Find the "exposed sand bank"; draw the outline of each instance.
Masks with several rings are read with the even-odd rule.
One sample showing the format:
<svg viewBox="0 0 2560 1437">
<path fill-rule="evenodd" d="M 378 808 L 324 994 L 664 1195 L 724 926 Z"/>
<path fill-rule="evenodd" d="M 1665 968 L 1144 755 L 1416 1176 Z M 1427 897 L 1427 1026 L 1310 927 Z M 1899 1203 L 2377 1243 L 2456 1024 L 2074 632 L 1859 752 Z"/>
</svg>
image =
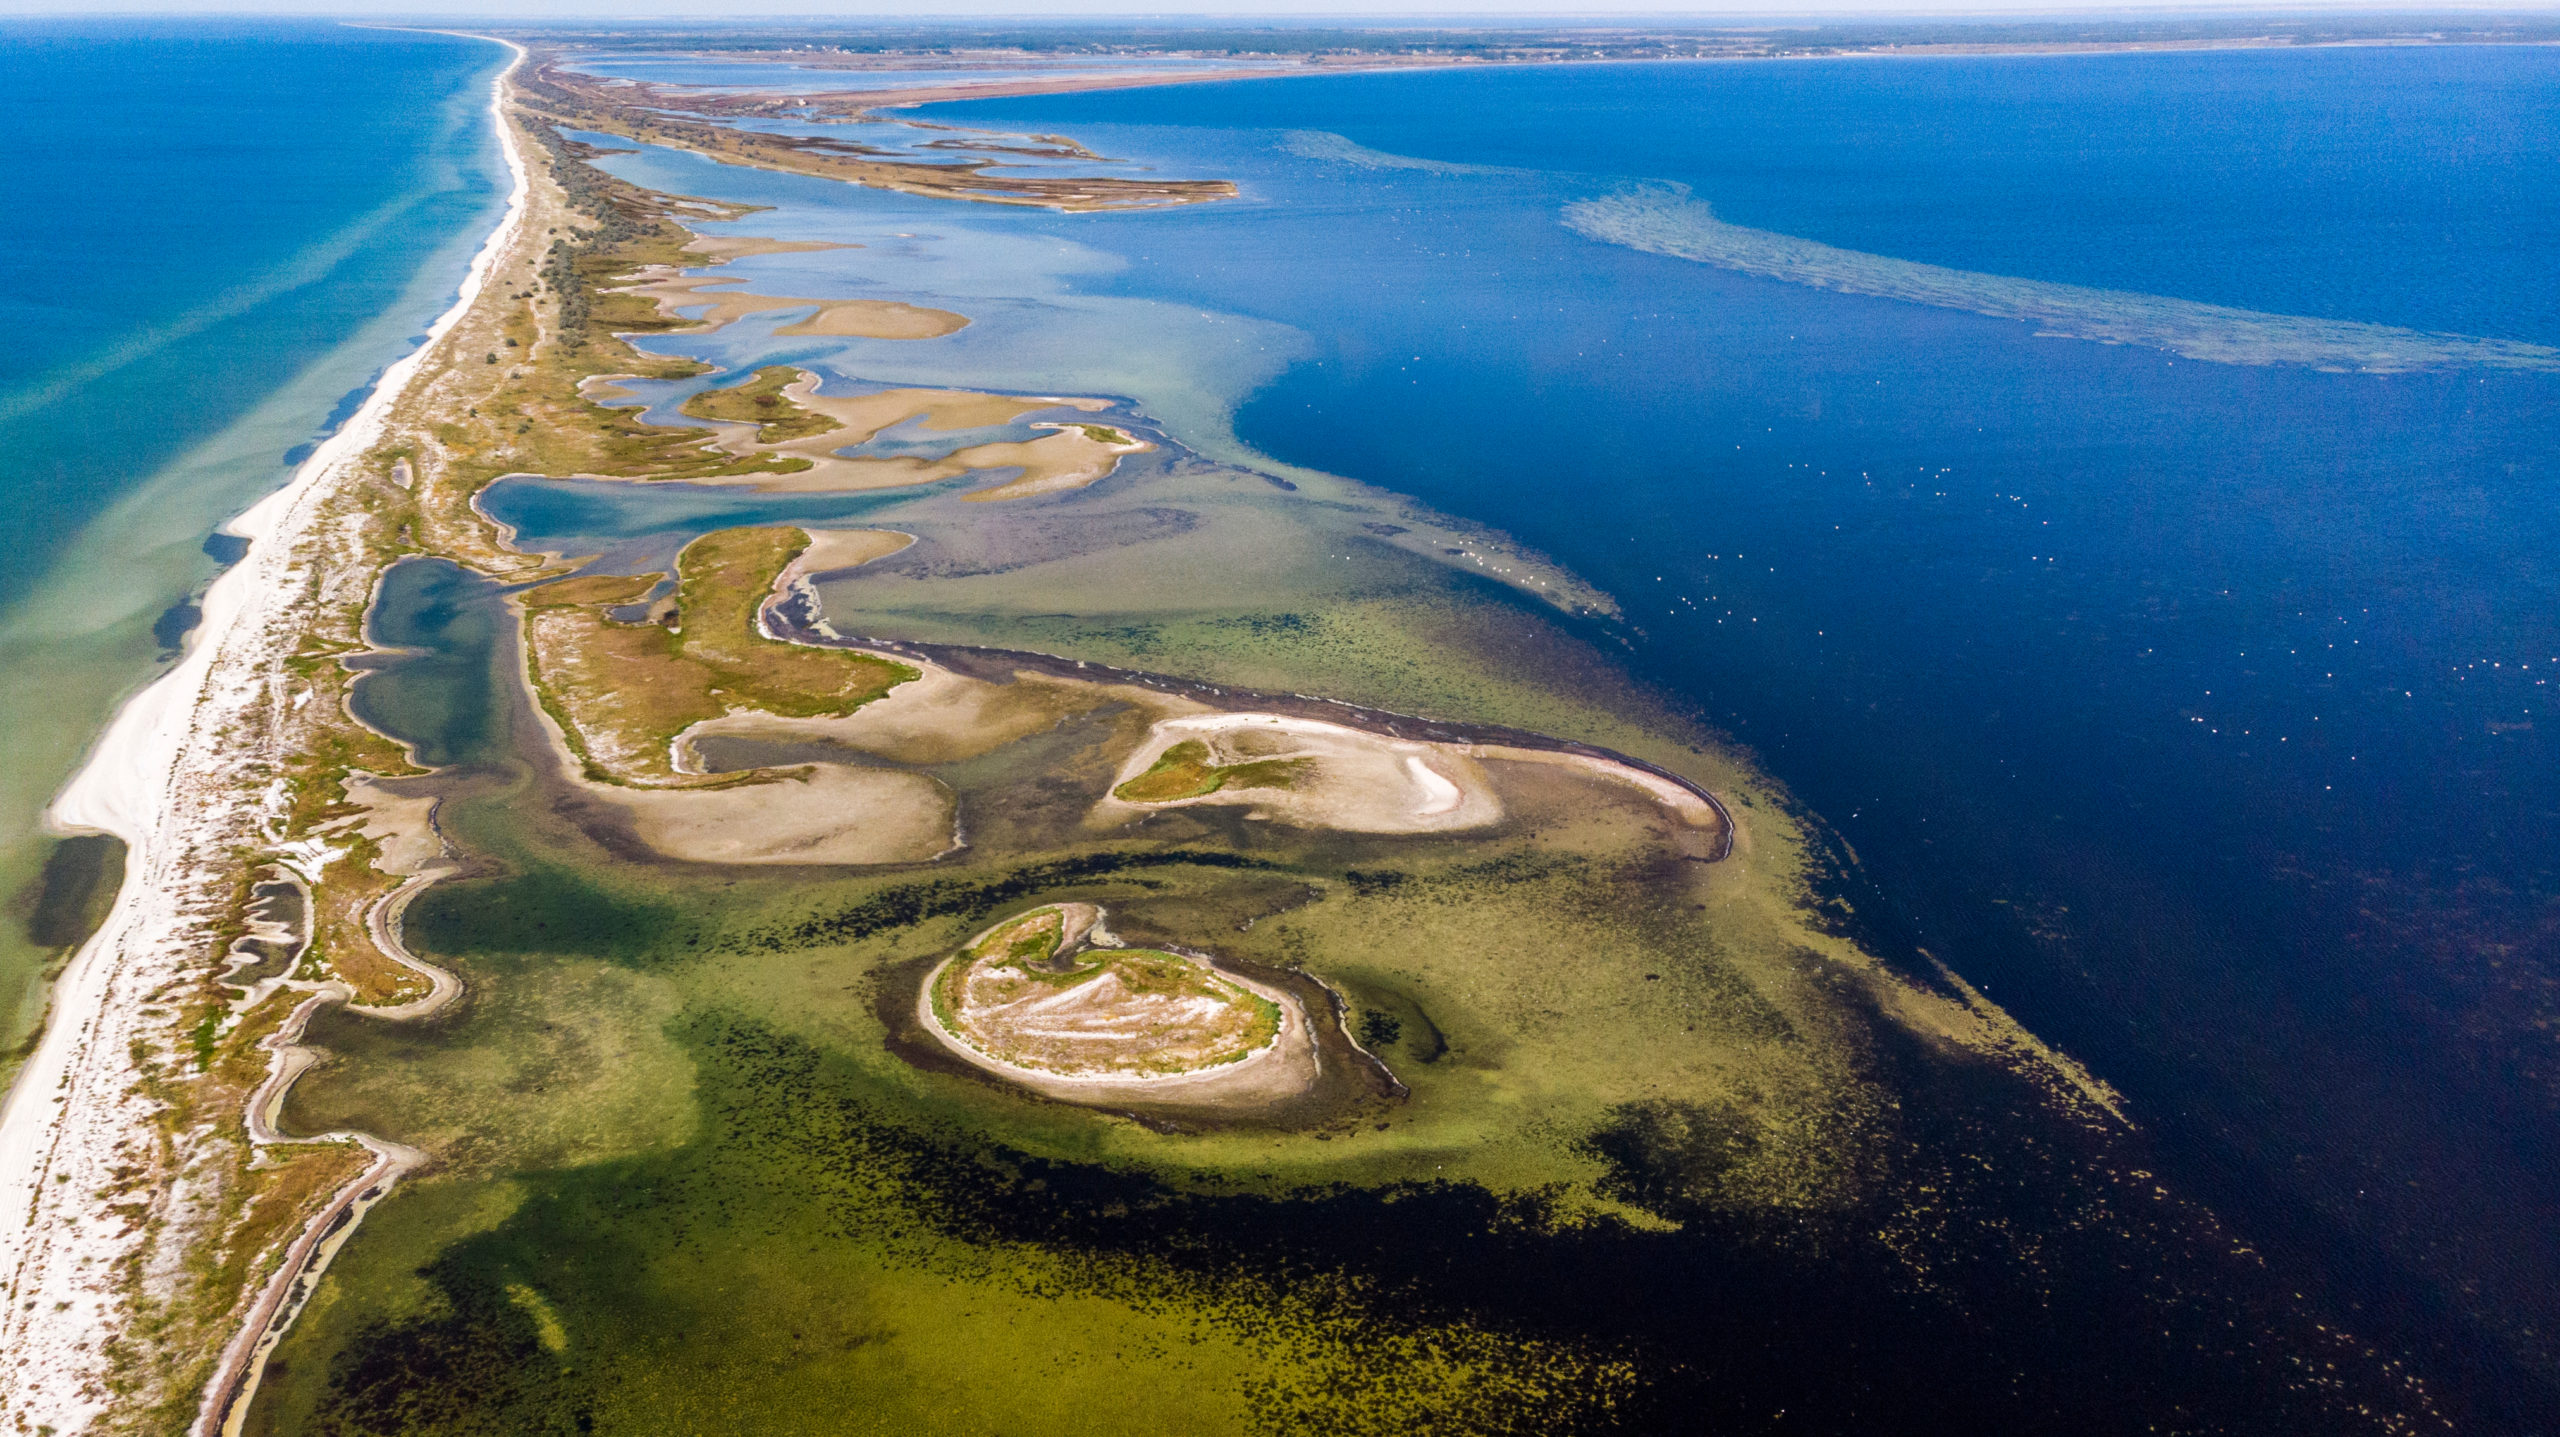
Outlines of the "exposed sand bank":
<svg viewBox="0 0 2560 1437">
<path fill-rule="evenodd" d="M 811 542 L 777 577 L 773 593 L 785 593 L 821 575 L 848 570 L 904 550 L 915 542 L 915 536 L 897 531 L 873 529 L 837 530 L 803 529 Z"/>
<path fill-rule="evenodd" d="M 783 718 L 743 712 L 693 726 L 680 740 L 689 747 L 703 739 L 719 737 L 832 744 L 897 763 L 928 764 L 965 761 L 1052 728 L 1067 718 L 1113 701 L 1114 695 L 1099 686 L 1072 684 L 1027 677 L 1006 685 L 962 676 L 940 667 L 904 659 L 921 674 L 851 714 L 839 717 Z"/>
<path fill-rule="evenodd" d="M 1150 809 L 1208 804 L 1249 806 L 1256 817 L 1303 827 L 1390 834 L 1456 832 L 1499 822 L 1504 810 L 1491 780 L 1464 747 L 1393 738 L 1337 724 L 1275 713 L 1201 713 L 1161 720 L 1124 763 L 1094 813 L 1107 823 Z M 1263 770 L 1286 764 L 1283 782 L 1227 787 L 1161 802 L 1132 802 L 1116 792 L 1141 777 L 1172 749 L 1188 740 L 1206 744 L 1212 765 Z"/>
<path fill-rule="evenodd" d="M 1054 431 L 1036 440 L 995 442 L 962 447 L 937 457 L 901 454 L 872 456 L 839 454 L 909 420 L 930 431 L 953 432 L 1011 424 L 1031 414 L 1063 408 L 1090 413 L 1110 408 L 1110 401 L 1091 398 L 1007 395 L 969 391 L 908 389 L 836 397 L 820 393 L 818 377 L 805 373 L 780 393 L 791 405 L 834 422 L 834 429 L 800 438 L 765 443 L 753 425 L 729 424 L 715 447 L 744 459 L 776 454 L 807 460 L 809 467 L 793 472 L 710 477 L 696 482 L 751 487 L 770 492 L 845 492 L 914 486 L 1012 468 L 1016 476 L 967 498 L 1002 500 L 1083 487 L 1110 475 L 1123 457 L 1154 446 L 1112 426 L 1049 421 L 1034 426 Z"/>
<path fill-rule="evenodd" d="M 955 805 L 951 791 L 928 776 L 887 769 L 816 763 L 800 772 L 731 787 L 710 789 L 635 789 L 574 779 L 589 797 L 627 814 L 638 839 L 665 857 L 703 863 L 861 865 L 927 861 L 956 848 Z"/>
<path fill-rule="evenodd" d="M 933 339 L 959 331 L 969 323 L 967 317 L 948 311 L 878 299 L 829 299 L 762 295 L 719 288 L 747 282 L 743 279 L 713 276 L 660 279 L 627 287 L 627 291 L 655 302 L 668 318 L 682 318 L 681 311 L 709 305 L 708 311 L 690 321 L 689 333 L 709 333 L 749 316 L 800 308 L 815 308 L 815 314 L 776 330 L 777 335 L 855 337 L 889 340 Z"/>
<path fill-rule="evenodd" d="M 817 241 L 790 241 L 764 237 L 729 235 L 703 235 L 682 247 L 687 251 L 707 255 L 718 261 L 773 254 L 814 252 L 865 247 L 859 244 Z"/>
<path fill-rule="evenodd" d="M 1639 790 L 1693 829 L 1722 831 L 1729 823 L 1724 811 L 1683 784 L 1625 763 L 1584 754 L 1502 745 L 1464 745 L 1462 751 L 1475 758 L 1558 767 Z"/>
</svg>

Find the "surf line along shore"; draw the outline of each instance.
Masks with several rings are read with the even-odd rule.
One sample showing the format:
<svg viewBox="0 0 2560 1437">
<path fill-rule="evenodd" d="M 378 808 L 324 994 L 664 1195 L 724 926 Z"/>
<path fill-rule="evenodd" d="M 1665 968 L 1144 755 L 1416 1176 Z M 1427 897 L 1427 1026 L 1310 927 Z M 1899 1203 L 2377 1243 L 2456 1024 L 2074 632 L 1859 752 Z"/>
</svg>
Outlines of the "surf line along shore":
<svg viewBox="0 0 2560 1437">
<path fill-rule="evenodd" d="M 509 79 L 525 58 L 521 47 L 497 40 L 511 55 L 492 82 L 490 113 L 512 184 L 505 211 L 421 345 L 386 369 L 362 407 L 306 459 L 287 484 L 224 527 L 249 543 L 245 556 L 208 588 L 194 641 L 172 670 L 124 704 L 48 815 L 57 831 L 111 833 L 129 847 L 125 878 L 109 915 L 56 981 L 47 1030 L 0 1109 L 0 1339 L 5 1413 L 24 1427 L 76 1432 L 104 1413 L 112 1394 L 103 1381 L 120 1312 L 120 1273 L 144 1241 L 143 1226 L 114 1211 L 116 1169 L 151 1125 L 159 1104 L 144 1092 L 136 1052 L 165 1034 L 152 995 L 202 969 L 200 897 L 209 871 L 228 862 L 227 837 L 254 824 L 269 796 L 242 788 L 236 775 L 239 746 L 262 731 L 257 715 L 272 700 L 266 676 L 299 636 L 295 613 L 307 594 L 306 542 L 316 534 L 324 503 L 360 478 L 362 459 L 386 437 L 389 413 L 471 308 L 523 228 L 530 176 L 505 115 Z M 283 1262 L 252 1301 L 191 1430 L 220 1432 L 248 1384 L 260 1343 L 293 1283 L 342 1242 L 354 1216 L 418 1160 L 410 1150 L 349 1133 L 375 1153 L 374 1162 L 287 1242 Z M 245 1118 L 253 1144 L 276 1140 L 264 1116 L 298 1066 L 289 1045 L 325 993 L 305 1001 L 271 1043 L 275 1065 Z"/>
</svg>

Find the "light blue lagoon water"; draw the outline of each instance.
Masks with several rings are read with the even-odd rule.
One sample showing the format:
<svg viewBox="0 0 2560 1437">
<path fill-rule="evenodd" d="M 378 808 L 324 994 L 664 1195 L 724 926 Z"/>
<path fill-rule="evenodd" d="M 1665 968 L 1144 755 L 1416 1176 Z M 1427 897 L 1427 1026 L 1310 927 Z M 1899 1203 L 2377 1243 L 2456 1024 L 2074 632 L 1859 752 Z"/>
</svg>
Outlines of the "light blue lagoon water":
<svg viewBox="0 0 2560 1437">
<path fill-rule="evenodd" d="M 12 339 L 0 352 L 0 546 L 0 717 L 12 739 L 0 766 L 0 889 L 20 895 L 45 856 L 37 815 L 120 697 L 149 677 L 188 621 L 181 605 L 216 572 L 206 541 L 220 523 L 272 488 L 448 304 L 472 253 L 502 210 L 507 182 L 485 109 L 503 50 L 487 41 L 314 23 L 137 20 L 0 22 L 0 83 L 18 127 L 0 162 L 20 223 L 0 302 Z M 14 917 L 0 936 L 0 1047 L 20 1042 L 42 1010 L 36 975 L 47 955 L 28 946 Z"/>
<path fill-rule="evenodd" d="M 1291 79 L 932 106 L 930 119 L 1068 135 L 1166 174 L 1238 178 L 1238 201 L 1155 213 L 1079 216 L 948 206 L 650 152 L 609 163 L 654 185 L 776 204 L 749 232 L 865 242 L 866 250 L 762 257 L 726 271 L 770 293 L 921 295 L 977 320 L 946 342 L 815 345 L 808 361 L 842 379 L 1117 394 L 1204 453 L 1348 474 L 1508 529 L 1622 597 L 1639 670 L 1750 747 L 1857 855 L 1838 885 L 1881 950 L 1938 955 L 2128 1094 L 2154 1164 L 2346 1330 L 2412 1362 L 2452 1413 L 2482 1430 L 2534 1430 L 2560 1385 L 2560 778 L 2548 692 L 2560 673 L 2560 286 L 2560 54 L 2522 47 L 1564 67 Z M 719 362 L 763 363 L 769 323 L 683 344 Z"/>
</svg>

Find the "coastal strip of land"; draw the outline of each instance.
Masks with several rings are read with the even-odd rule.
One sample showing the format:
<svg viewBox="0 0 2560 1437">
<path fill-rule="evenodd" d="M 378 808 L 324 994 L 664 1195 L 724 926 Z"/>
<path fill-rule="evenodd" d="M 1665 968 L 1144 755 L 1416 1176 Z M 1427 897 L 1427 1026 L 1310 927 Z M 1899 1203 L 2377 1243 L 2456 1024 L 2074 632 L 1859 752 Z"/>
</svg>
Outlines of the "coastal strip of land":
<svg viewBox="0 0 2560 1437">
<path fill-rule="evenodd" d="M 525 80 L 520 94 L 530 113 L 562 127 L 689 150 L 725 163 L 820 177 L 920 196 L 1081 212 L 1152 208 L 1199 203 L 1234 197 L 1234 182 L 1113 175 L 1058 176 L 1008 171 L 1000 155 L 942 161 L 905 158 L 858 142 L 745 128 L 727 120 L 726 106 L 687 88 L 607 83 L 545 57 Z M 851 97 L 857 113 L 880 96 Z M 1222 79 L 1216 71 L 1167 79 Z"/>
<path fill-rule="evenodd" d="M 129 846 L 125 881 L 105 922 L 77 954 L 56 985 L 51 1023 L 0 1112 L 0 1339 L 9 1417 L 24 1430 L 83 1430 L 121 1395 L 106 1379 L 130 1316 L 121 1278 L 147 1231 L 119 1206 L 138 1171 L 156 1174 L 195 1155 L 154 1152 L 159 1095 L 143 1061 L 163 1048 L 173 1000 L 199 970 L 210 895 L 227 890 L 234 843 L 272 810 L 276 795 L 240 787 L 235 771 L 244 737 L 268 731 L 274 675 L 304 637 L 298 612 L 324 583 L 311 567 L 330 499 L 365 479 L 393 408 L 447 348 L 499 265 L 523 240 L 529 172 L 505 115 L 505 71 L 493 83 L 491 111 L 512 183 L 507 208 L 422 345 L 386 370 L 361 408 L 302 464 L 290 482 L 226 527 L 249 543 L 246 556 L 208 589 L 196 641 L 171 671 L 125 704 L 50 814 L 58 829 L 115 834 Z M 232 1324 L 251 1340 L 271 1322 L 283 1287 L 328 1250 L 358 1206 L 386 1191 L 406 1161 L 387 1146 L 334 1135 L 315 1142 L 373 1152 L 310 1213 L 288 1198 L 274 1247 L 250 1262 L 271 1276 L 247 1284 L 249 1323 Z M 179 1397 L 206 1394 L 190 1428 L 217 1431 L 243 1383 L 180 1381 Z M 325 994 L 300 1001 L 278 1033 L 295 1035 Z M 210 1215 L 179 1210 L 161 1222 L 210 1221 Z M 286 1067 L 291 1037 L 271 1050 Z M 252 1116 L 250 1142 L 268 1129 Z"/>
</svg>

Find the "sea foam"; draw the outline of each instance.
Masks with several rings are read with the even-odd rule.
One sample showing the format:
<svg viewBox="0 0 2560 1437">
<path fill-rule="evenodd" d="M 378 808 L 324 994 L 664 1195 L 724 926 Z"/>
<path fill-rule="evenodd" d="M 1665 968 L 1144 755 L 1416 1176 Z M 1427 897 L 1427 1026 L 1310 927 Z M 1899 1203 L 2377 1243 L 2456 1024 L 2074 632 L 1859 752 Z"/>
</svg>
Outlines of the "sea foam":
<svg viewBox="0 0 2560 1437">
<path fill-rule="evenodd" d="M 1683 185 L 1655 181 L 1564 206 L 1563 224 L 1588 238 L 1816 288 L 1921 303 L 2032 323 L 2047 333 L 2099 342 L 2145 346 L 2200 360 L 2243 365 L 2301 365 L 2327 370 L 2388 373 L 2472 366 L 2537 370 L 2560 370 L 2560 350 L 2522 342 L 2261 312 L 2155 295 L 1979 273 L 1861 252 L 1724 222 Z"/>
<path fill-rule="evenodd" d="M 1520 173 L 1501 167 L 1450 162 L 1400 155 L 1364 147 L 1337 133 L 1308 130 L 1284 131 L 1276 147 L 1284 153 L 1314 161 L 1343 164 L 1370 171 L 1402 171 L 1449 175 L 1486 175 Z"/>
</svg>

